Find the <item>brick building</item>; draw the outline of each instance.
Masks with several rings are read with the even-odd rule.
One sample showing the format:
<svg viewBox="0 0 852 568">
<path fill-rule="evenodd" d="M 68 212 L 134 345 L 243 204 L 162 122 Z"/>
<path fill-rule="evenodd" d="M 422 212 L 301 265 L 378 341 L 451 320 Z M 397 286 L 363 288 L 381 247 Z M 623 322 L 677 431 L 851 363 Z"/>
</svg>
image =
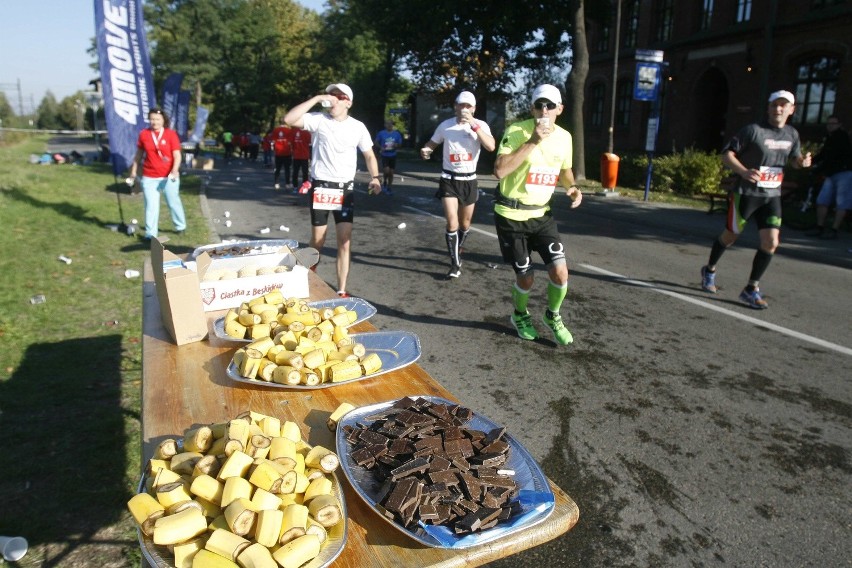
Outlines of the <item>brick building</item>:
<svg viewBox="0 0 852 568">
<path fill-rule="evenodd" d="M 660 86 L 660 121 L 657 151 L 662 153 L 690 148 L 719 151 L 723 142 L 745 124 L 765 117 L 768 94 L 779 89 L 791 90 L 797 97 L 797 109 L 792 121 L 805 141 L 819 142 L 825 133 L 824 123 L 828 115 L 837 114 L 847 129 L 852 129 L 852 0 L 645 0 L 622 0 L 613 136 L 615 153 L 644 151 L 648 122 L 654 103 L 633 99 L 637 50 L 660 50 L 664 55 Z M 607 150 L 612 102 L 613 56 L 615 52 L 615 17 L 608 26 L 589 22 L 587 27 L 590 66 L 585 96 L 585 120 L 586 152 L 590 157 Z"/>
</svg>

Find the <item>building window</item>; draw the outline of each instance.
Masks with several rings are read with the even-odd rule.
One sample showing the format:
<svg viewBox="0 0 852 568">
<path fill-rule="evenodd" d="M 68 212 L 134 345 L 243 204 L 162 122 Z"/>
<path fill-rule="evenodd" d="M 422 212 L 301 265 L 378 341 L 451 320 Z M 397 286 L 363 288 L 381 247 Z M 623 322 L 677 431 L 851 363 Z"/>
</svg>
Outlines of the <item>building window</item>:
<svg viewBox="0 0 852 568">
<path fill-rule="evenodd" d="M 673 19 L 673 0 L 661 0 L 658 5 L 657 16 L 656 41 L 667 41 L 672 37 Z"/>
<path fill-rule="evenodd" d="M 623 46 L 628 49 L 637 47 L 637 38 L 639 23 L 639 10 L 640 4 L 639 0 L 633 0 L 626 4 L 624 37 Z"/>
<path fill-rule="evenodd" d="M 700 29 L 705 30 L 710 28 L 712 22 L 712 18 L 714 5 L 714 0 L 704 0 L 703 5 L 701 17 Z"/>
<path fill-rule="evenodd" d="M 595 83 L 590 90 L 590 123 L 592 127 L 602 127 L 604 118 L 605 88 L 602 83 Z"/>
<path fill-rule="evenodd" d="M 616 111 L 615 122 L 617 126 L 628 126 L 630 121 L 630 114 L 633 91 L 633 79 L 628 79 L 619 82 L 617 88 Z"/>
<path fill-rule="evenodd" d="M 751 18 L 752 0 L 737 0 L 737 13 L 736 22 L 738 23 L 750 21 Z"/>
<path fill-rule="evenodd" d="M 822 124 L 828 116 L 834 113 L 840 69 L 840 62 L 837 58 L 822 56 L 801 63 L 798 69 L 796 89 L 796 109 L 792 122 L 799 124 Z"/>
<path fill-rule="evenodd" d="M 596 45 L 597 52 L 603 53 L 607 52 L 609 49 L 610 33 L 610 29 L 609 25 L 605 25 L 600 27 Z"/>
</svg>

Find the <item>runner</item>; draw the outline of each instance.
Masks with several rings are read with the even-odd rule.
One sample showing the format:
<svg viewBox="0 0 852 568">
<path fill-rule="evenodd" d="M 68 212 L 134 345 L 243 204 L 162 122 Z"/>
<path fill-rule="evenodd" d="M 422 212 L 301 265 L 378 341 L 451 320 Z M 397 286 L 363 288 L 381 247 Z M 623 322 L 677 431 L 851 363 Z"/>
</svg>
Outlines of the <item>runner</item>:
<svg viewBox="0 0 852 568">
<path fill-rule="evenodd" d="M 370 135 L 365 125 L 348 114 L 353 102 L 353 92 L 349 86 L 339 83 L 327 86 L 324 94 L 314 96 L 291 109 L 285 117 L 285 123 L 292 128 L 303 128 L 312 134 L 314 151 L 311 166 L 311 188 L 308 194 L 310 204 L 312 231 L 310 246 L 321 251 L 326 239 L 329 212 L 334 215 L 338 249 L 337 264 L 338 296 L 348 297 L 347 284 L 351 253 L 350 249 L 354 214 L 354 180 L 357 164 L 357 150 L 361 151 L 371 178 L 368 188 L 368 194 L 381 194 L 380 177 Z M 322 104 L 324 112 L 307 112 L 317 104 Z"/>
<path fill-rule="evenodd" d="M 440 123 L 431 138 L 421 150 L 421 157 L 428 160 L 436 147 L 443 143 L 442 173 L 438 193 L 442 200 L 446 222 L 446 241 L 451 263 L 447 278 L 457 278 L 461 276 L 461 249 L 468 235 L 478 195 L 478 186 L 476 171 L 481 147 L 490 152 L 495 149 L 496 143 L 487 123 L 474 117 L 476 102 L 475 96 L 470 91 L 462 91 L 455 100 L 454 111 L 455 116 Z"/>
</svg>

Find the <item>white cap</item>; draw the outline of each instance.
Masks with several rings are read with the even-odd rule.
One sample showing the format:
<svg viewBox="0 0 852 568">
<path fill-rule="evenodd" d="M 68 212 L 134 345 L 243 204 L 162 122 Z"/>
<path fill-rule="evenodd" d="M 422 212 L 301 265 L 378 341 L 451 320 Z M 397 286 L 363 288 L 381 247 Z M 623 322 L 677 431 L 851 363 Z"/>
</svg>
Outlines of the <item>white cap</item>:
<svg viewBox="0 0 852 568">
<path fill-rule="evenodd" d="M 324 91 L 329 95 L 332 91 L 337 90 L 343 93 L 348 97 L 350 101 L 354 100 L 353 92 L 351 88 L 347 85 L 342 83 L 338 83 L 329 85 Z"/>
<path fill-rule="evenodd" d="M 545 99 L 557 104 L 562 104 L 562 99 L 560 91 L 555 86 L 548 84 L 543 84 L 536 87 L 532 95 L 532 103 L 540 99 Z"/>
<path fill-rule="evenodd" d="M 476 100 L 474 94 L 469 91 L 461 91 L 455 100 L 455 104 L 468 104 L 472 106 L 476 106 Z"/>
<path fill-rule="evenodd" d="M 773 92 L 768 99 L 770 103 L 774 102 L 777 98 L 783 98 L 787 100 L 792 104 L 795 104 L 795 100 L 794 96 L 791 92 L 784 90 L 781 90 Z"/>
</svg>

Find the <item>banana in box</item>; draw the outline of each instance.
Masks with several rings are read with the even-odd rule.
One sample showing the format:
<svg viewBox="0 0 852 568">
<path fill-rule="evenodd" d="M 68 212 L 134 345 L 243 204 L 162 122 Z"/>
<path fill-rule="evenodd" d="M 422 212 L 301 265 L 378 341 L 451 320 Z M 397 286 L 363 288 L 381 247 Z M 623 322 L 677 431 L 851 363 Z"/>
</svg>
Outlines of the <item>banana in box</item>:
<svg viewBox="0 0 852 568">
<path fill-rule="evenodd" d="M 206 251 L 197 257 L 196 262 L 201 300 L 204 311 L 212 311 L 236 307 L 252 298 L 265 294 L 274 289 L 279 289 L 286 297 L 303 298 L 309 297 L 308 268 L 301 264 L 298 257 L 286 246 L 282 246 L 277 252 L 242 257 L 212 258 Z"/>
</svg>

